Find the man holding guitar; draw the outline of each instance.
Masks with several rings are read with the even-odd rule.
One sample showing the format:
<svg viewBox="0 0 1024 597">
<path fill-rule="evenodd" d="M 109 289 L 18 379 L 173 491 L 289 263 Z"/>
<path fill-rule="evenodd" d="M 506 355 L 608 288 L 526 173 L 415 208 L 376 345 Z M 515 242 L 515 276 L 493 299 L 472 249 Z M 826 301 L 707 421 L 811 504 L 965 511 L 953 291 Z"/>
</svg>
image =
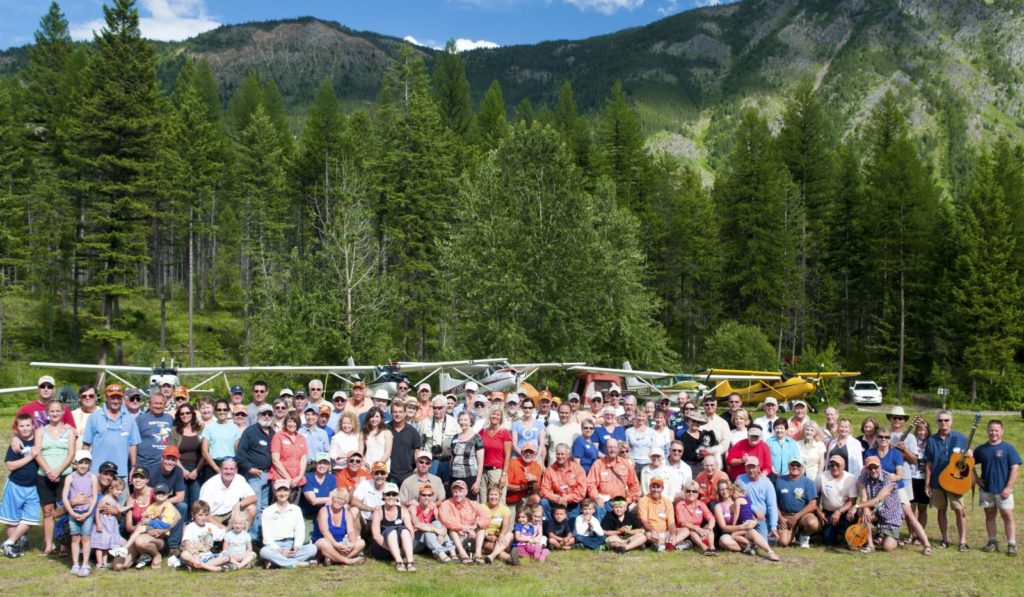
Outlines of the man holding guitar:
<svg viewBox="0 0 1024 597">
<path fill-rule="evenodd" d="M 967 543 L 967 522 L 962 497 L 966 491 L 954 493 L 939 484 L 940 472 L 945 472 L 954 456 L 959 460 L 964 456 L 971 456 L 967 450 L 968 440 L 963 434 L 952 429 L 953 419 L 951 411 L 942 410 L 936 415 L 937 431 L 927 439 L 924 455 L 925 467 L 926 492 L 930 499 L 930 505 L 937 510 L 937 520 L 942 539 L 940 547 L 949 547 L 948 531 L 947 508 L 951 507 L 956 517 L 956 524 L 959 536 L 959 551 L 966 551 L 970 548 Z M 967 490 L 971 489 L 968 483 Z"/>
</svg>

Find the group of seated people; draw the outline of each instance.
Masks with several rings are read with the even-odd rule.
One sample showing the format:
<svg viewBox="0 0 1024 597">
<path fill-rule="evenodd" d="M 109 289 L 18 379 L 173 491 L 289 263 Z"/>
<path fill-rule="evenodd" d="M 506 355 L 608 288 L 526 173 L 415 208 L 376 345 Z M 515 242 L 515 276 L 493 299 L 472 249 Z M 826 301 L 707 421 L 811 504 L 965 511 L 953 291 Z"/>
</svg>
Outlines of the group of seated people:
<svg viewBox="0 0 1024 597">
<path fill-rule="evenodd" d="M 912 433 L 902 432 L 899 451 L 890 447 L 893 431 L 874 427 L 869 445 L 849 436 L 849 422 L 832 413 L 822 428 L 799 412 L 801 442 L 794 442 L 791 423 L 766 407 L 771 420 L 750 422 L 742 408 L 730 409 L 728 422 L 718 415 L 715 397 L 705 397 L 701 412 L 684 397 L 678 410 L 667 404 L 617 410 L 616 403 L 596 392 L 581 411 L 577 395 L 564 402 L 541 395 L 544 419 L 533 413 L 534 399 L 512 395 L 454 402 L 458 417 L 447 414 L 454 397 L 428 397 L 426 411 L 417 413 L 417 399 L 392 403 L 387 427 L 380 408 L 366 407 L 364 429 L 384 430 L 380 442 L 365 434 L 341 451 L 329 448 L 306 456 L 306 440 L 284 414 L 275 436 L 271 405 L 259 405 L 253 438 L 264 438 L 269 474 L 237 440 L 231 453 L 210 461 L 216 472 L 187 492 L 179 445 L 167 444 L 154 467 L 134 466 L 125 477 L 110 460 L 94 465 L 88 443 L 67 457 L 68 473 L 50 466 L 43 452 L 64 424 L 59 401 L 47 403 L 47 425 L 37 429 L 30 414 L 18 415 L 6 461 L 10 472 L 0 518 L 9 528 L 4 553 L 17 558 L 19 541 L 39 519 L 40 500 L 51 479 L 58 494 L 53 503 L 68 519 L 55 530 L 66 537 L 74 575 L 88 576 L 93 556 L 97 567 L 119 570 L 167 564 L 195 570 L 228 571 L 257 564 L 280 568 L 363 564 L 366 556 L 393 562 L 399 572 L 416 572 L 416 554 L 428 553 L 439 562 L 519 564 L 521 557 L 544 562 L 552 552 L 576 548 L 622 552 L 645 548 L 661 552 L 690 550 L 712 557 L 722 550 L 780 560 L 776 547 L 843 544 L 846 529 L 855 522 L 868 525 L 874 536 L 862 551 L 897 549 L 903 522 L 927 555 L 933 548 L 909 502 L 913 485 L 899 453 Z M 338 400 L 337 434 L 351 432 L 354 418 Z M 291 443 L 302 445 L 298 468 L 283 465 Z M 901 429 L 907 418 L 901 409 L 889 418 Z M 927 433 L 912 448 L 924 460 Z M 826 449 L 821 430 L 832 434 Z M 318 412 L 307 423 L 314 430 Z"/>
</svg>

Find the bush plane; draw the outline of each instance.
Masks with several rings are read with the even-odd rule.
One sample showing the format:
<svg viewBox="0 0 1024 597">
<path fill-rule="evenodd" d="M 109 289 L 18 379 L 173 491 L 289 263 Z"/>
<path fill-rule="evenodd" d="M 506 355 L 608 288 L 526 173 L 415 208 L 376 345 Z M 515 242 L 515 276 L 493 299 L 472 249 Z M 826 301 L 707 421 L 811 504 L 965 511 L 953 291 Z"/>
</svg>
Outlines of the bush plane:
<svg viewBox="0 0 1024 597">
<path fill-rule="evenodd" d="M 780 371 L 769 371 L 718 369 L 707 369 L 693 373 L 694 377 L 702 380 L 719 399 L 734 393 L 740 396 L 744 405 L 760 406 L 767 397 L 775 397 L 785 410 L 789 410 L 791 401 L 806 400 L 806 396 L 817 393 L 820 401 L 827 404 L 828 399 L 821 381 L 825 379 L 849 378 L 859 376 L 861 372 L 828 372 L 824 371 L 791 373 Z M 752 382 L 744 387 L 733 387 L 731 382 Z"/>
<path fill-rule="evenodd" d="M 694 398 L 707 388 L 693 375 L 682 373 L 669 373 L 658 371 L 646 371 L 634 370 L 627 360 L 620 369 L 597 367 L 582 365 L 571 366 L 566 369 L 577 374 L 572 386 L 572 391 L 583 397 L 590 397 L 595 391 L 606 392 L 615 384 L 623 391 L 632 392 L 640 398 L 661 397 L 673 396 L 683 392 Z"/>
</svg>

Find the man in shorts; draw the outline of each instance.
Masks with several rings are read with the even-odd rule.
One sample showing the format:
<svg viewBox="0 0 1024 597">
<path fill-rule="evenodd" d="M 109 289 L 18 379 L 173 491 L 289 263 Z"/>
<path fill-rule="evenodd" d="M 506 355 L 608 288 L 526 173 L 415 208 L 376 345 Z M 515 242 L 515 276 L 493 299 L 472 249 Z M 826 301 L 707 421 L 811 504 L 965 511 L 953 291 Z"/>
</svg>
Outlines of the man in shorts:
<svg viewBox="0 0 1024 597">
<path fill-rule="evenodd" d="M 999 420 L 990 420 L 987 426 L 988 442 L 978 447 L 974 452 L 976 462 L 980 469 L 980 474 L 975 475 L 981 491 L 980 504 L 985 513 L 988 542 L 982 551 L 991 552 L 999 552 L 996 515 L 997 509 L 1003 520 L 1007 544 L 1006 554 L 1011 557 L 1016 556 L 1016 551 L 1013 490 L 1022 462 L 1020 455 L 1014 446 L 1002 440 L 1003 434 L 1003 423 Z"/>
<path fill-rule="evenodd" d="M 858 480 L 859 509 L 863 520 L 878 530 L 882 537 L 881 549 L 886 552 L 893 551 L 898 545 L 900 531 L 903 521 L 903 512 L 896 483 L 888 479 L 881 467 L 881 460 L 876 456 L 869 456 L 865 460 L 863 469 Z M 870 553 L 876 548 L 870 540 L 861 552 Z"/>
<path fill-rule="evenodd" d="M 930 505 L 937 510 L 937 520 L 941 536 L 940 546 L 945 547 L 949 546 L 948 535 L 947 508 L 952 508 L 955 514 L 959 540 L 959 551 L 966 551 L 970 548 L 967 543 L 967 523 L 962 496 L 948 492 L 939 486 L 939 476 L 948 464 L 953 454 L 966 451 L 967 441 L 963 434 L 952 429 L 953 420 L 951 411 L 943 410 L 936 415 L 937 431 L 927 439 L 924 455 L 925 465 L 925 490 L 930 499 Z"/>
</svg>

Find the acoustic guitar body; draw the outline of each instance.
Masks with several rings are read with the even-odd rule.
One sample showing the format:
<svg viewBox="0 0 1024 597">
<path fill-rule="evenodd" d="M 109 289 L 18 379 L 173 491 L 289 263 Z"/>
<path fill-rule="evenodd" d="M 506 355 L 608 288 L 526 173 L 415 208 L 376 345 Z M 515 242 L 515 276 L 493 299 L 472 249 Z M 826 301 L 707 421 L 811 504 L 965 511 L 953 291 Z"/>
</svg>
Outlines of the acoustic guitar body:
<svg viewBox="0 0 1024 597">
<path fill-rule="evenodd" d="M 971 490 L 973 483 L 971 472 L 975 465 L 975 461 L 973 457 L 968 457 L 962 453 L 956 453 L 951 456 L 950 461 L 946 468 L 940 473 L 939 480 L 939 484 L 941 488 L 950 493 L 958 495 L 964 495 Z"/>
</svg>

